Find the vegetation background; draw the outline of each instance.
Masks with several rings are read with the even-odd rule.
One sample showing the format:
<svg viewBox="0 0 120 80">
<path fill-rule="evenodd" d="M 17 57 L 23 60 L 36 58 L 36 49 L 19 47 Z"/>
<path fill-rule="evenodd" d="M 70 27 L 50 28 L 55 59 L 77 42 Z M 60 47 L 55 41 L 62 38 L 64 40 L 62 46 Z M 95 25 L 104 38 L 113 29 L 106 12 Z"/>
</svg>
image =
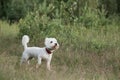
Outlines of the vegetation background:
<svg viewBox="0 0 120 80">
<path fill-rule="evenodd" d="M 120 78 L 120 0 L 0 0 L 0 80 L 119 80 Z M 21 44 L 21 37 L 26 34 L 30 36 L 30 41 L 29 46 L 37 46 L 44 47 L 44 41 L 45 37 L 56 37 L 61 47 L 54 53 L 51 65 L 52 65 L 53 72 L 46 71 L 46 64 L 44 60 L 41 66 L 39 69 L 35 69 L 36 60 L 32 60 L 30 65 L 25 65 L 22 67 L 19 66 L 20 59 L 22 54 L 23 48 Z"/>
</svg>

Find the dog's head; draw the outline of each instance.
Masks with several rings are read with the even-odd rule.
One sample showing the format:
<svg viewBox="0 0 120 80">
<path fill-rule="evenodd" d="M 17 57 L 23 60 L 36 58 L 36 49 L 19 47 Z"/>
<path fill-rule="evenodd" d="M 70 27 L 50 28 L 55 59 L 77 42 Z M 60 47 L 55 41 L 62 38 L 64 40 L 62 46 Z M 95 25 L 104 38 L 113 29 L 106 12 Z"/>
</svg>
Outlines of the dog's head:
<svg viewBox="0 0 120 80">
<path fill-rule="evenodd" d="M 54 38 L 46 38 L 45 40 L 45 44 L 46 48 L 48 48 L 52 50 L 55 50 L 59 48 L 59 45 L 56 39 Z"/>
</svg>

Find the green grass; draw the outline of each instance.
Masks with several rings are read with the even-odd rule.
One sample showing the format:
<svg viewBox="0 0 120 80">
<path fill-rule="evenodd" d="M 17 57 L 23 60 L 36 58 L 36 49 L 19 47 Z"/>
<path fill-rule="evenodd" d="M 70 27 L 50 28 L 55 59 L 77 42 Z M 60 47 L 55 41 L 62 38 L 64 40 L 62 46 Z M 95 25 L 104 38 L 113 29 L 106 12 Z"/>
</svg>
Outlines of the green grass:
<svg viewBox="0 0 120 80">
<path fill-rule="evenodd" d="M 15 26 L 17 26 L 17 22 L 16 24 L 12 24 L 10 25 L 5 21 L 0 21 L 0 37 L 3 37 L 1 38 L 5 37 L 9 38 L 10 37 L 15 37 L 18 32 L 19 29 L 17 29 L 19 28 Z"/>
<path fill-rule="evenodd" d="M 49 80 L 98 80 L 119 80 L 120 78 L 119 73 L 120 75 L 120 45 L 120 37 L 119 26 L 115 25 L 111 25 L 98 27 L 88 28 L 83 27 L 75 26 L 71 29 L 70 25 L 65 26 L 65 30 L 62 31 L 65 31 L 57 35 L 57 39 L 59 40 L 60 46 L 59 50 L 54 53 L 51 65 L 52 65 L 52 69 L 56 71 L 50 73 L 47 69 L 46 71 L 46 66 L 45 61 L 43 61 L 41 66 L 39 69 L 35 69 L 36 60 L 33 60 L 31 64 L 28 66 L 29 65 L 24 65 L 21 67 L 19 66 L 20 58 L 22 54 L 23 48 L 21 44 L 21 39 L 16 39 L 17 36 L 19 32 L 18 25 L 16 24 L 9 25 L 7 22 L 0 21 L 0 80 Z M 38 46 L 43 46 L 44 41 L 41 40 L 41 42 L 37 44 L 43 44 Z M 64 37 L 62 37 L 67 35 L 68 32 L 69 34 L 68 38 Z M 31 44 L 28 45 L 32 46 Z M 57 33 L 55 30 L 54 33 L 56 32 Z"/>
</svg>

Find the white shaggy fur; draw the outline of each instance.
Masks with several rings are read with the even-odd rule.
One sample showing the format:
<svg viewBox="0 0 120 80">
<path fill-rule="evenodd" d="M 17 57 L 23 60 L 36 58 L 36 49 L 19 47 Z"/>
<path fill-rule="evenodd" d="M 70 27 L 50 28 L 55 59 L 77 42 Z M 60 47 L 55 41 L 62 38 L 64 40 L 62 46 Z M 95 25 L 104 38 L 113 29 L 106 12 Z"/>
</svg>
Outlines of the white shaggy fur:
<svg viewBox="0 0 120 80">
<path fill-rule="evenodd" d="M 22 38 L 22 44 L 24 47 L 24 49 L 21 60 L 21 64 L 24 62 L 28 62 L 29 65 L 29 60 L 32 58 L 37 58 L 38 59 L 38 63 L 36 67 L 38 68 L 41 63 L 42 58 L 43 59 L 46 59 L 47 63 L 47 69 L 50 70 L 51 70 L 50 67 L 50 65 L 52 57 L 54 50 L 58 49 L 59 47 L 59 45 L 56 39 L 54 38 L 46 38 L 45 41 L 45 47 L 42 48 L 38 47 L 27 47 L 27 43 L 28 43 L 30 39 L 29 38 L 27 35 L 24 35 Z"/>
</svg>

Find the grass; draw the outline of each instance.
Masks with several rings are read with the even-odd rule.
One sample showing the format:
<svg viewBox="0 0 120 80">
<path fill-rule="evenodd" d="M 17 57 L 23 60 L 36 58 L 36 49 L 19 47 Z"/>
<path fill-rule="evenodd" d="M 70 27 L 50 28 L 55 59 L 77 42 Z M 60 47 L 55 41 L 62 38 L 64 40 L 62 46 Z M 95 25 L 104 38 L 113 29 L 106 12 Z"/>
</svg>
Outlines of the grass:
<svg viewBox="0 0 120 80">
<path fill-rule="evenodd" d="M 21 40 L 16 39 L 17 35 L 19 32 L 18 25 L 16 24 L 9 25 L 7 22 L 1 21 L 0 22 L 0 80 L 49 80 L 98 80 L 119 80 L 120 78 L 120 51 L 120 41 L 119 43 L 120 37 L 119 26 L 115 25 L 104 26 L 95 28 L 92 28 L 78 27 L 70 31 L 70 33 L 75 33 L 73 34 L 69 34 L 72 36 L 69 36 L 66 42 L 66 39 L 62 40 L 62 35 L 57 35 L 60 37 L 58 37 L 60 45 L 60 49 L 54 53 L 51 65 L 52 65 L 52 69 L 56 71 L 51 72 L 47 71 L 45 61 L 43 61 L 41 66 L 38 70 L 34 69 L 36 61 L 37 60 L 32 61 L 31 65 L 23 65 L 21 68 L 19 65 L 20 58 L 22 54 L 23 48 L 21 44 Z M 62 34 L 66 35 L 67 31 L 63 33 Z M 69 28 L 72 26 L 65 26 Z M 44 43 L 42 41 L 40 44 Z M 75 36 L 74 37 L 74 38 L 71 37 Z"/>
</svg>

